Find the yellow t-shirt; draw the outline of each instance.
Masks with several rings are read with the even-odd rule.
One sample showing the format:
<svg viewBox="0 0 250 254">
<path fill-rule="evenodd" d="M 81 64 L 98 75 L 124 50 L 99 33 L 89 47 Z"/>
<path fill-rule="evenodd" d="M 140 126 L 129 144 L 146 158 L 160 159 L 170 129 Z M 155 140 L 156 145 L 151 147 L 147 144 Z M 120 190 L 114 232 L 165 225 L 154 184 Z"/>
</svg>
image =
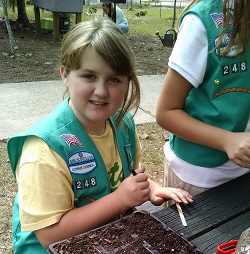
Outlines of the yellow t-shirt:
<svg viewBox="0 0 250 254">
<path fill-rule="evenodd" d="M 52 149 L 42 140 L 37 137 L 33 136 L 27 138 L 23 147 L 22 154 L 16 170 L 17 182 L 18 183 L 20 219 L 21 221 L 22 231 L 34 231 L 49 226 L 58 222 L 62 216 L 70 210 L 74 208 L 74 193 L 72 189 L 72 178 L 65 161 Z M 123 180 L 121 162 L 114 138 L 112 128 L 107 120 L 105 133 L 100 136 L 90 135 L 93 141 L 97 147 L 105 163 L 110 178 L 111 188 L 114 191 L 120 184 Z M 137 160 L 138 165 L 141 157 L 141 150 L 138 135 L 136 139 Z"/>
</svg>

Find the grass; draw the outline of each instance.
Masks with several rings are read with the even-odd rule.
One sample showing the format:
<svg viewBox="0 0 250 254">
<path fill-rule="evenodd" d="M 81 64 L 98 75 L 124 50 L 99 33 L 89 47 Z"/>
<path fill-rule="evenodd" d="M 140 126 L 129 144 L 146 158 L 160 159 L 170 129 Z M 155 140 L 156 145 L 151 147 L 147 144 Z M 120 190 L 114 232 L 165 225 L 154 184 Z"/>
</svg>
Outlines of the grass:
<svg viewBox="0 0 250 254">
<path fill-rule="evenodd" d="M 132 7 L 129 5 L 123 5 L 122 8 L 128 20 L 130 26 L 130 30 L 132 33 L 145 34 L 149 34 L 153 35 L 158 30 L 160 34 L 164 34 L 168 29 L 172 28 L 173 22 L 173 17 L 174 15 L 173 8 L 152 6 L 145 4 L 141 6 L 141 9 L 139 5 L 133 5 Z M 100 3 L 99 5 L 84 6 L 82 14 L 82 21 L 85 21 L 91 19 L 96 16 L 102 16 L 102 11 Z M 34 21 L 34 14 L 33 5 L 26 5 L 26 11 L 28 18 L 32 21 Z M 40 10 L 41 18 L 52 18 L 52 12 L 44 10 Z M 13 10 L 9 8 L 8 13 L 10 19 L 15 20 L 17 19 L 17 10 L 13 11 Z M 75 15 L 71 14 L 71 22 L 74 23 L 75 21 Z M 138 17 L 134 14 L 143 13 L 146 15 Z M 181 9 L 177 9 L 176 16 L 180 15 Z M 91 14 L 91 10 L 97 9 L 97 12 Z M 0 16 L 3 16 L 3 11 L 4 10 L 0 9 Z"/>
<path fill-rule="evenodd" d="M 0 143 L 0 254 L 12 254 L 11 229 L 11 217 L 14 197 L 17 189 L 17 186 L 12 174 L 8 160 L 6 149 L 6 141 L 2 140 Z M 163 152 L 163 146 L 164 142 L 163 135 L 166 132 L 160 128 L 156 123 L 149 123 L 137 125 L 137 128 L 141 143 L 142 147 L 142 162 L 145 166 L 147 170 L 149 177 L 161 185 L 162 185 L 163 181 L 163 171 L 164 173 L 163 164 L 164 157 Z"/>
</svg>

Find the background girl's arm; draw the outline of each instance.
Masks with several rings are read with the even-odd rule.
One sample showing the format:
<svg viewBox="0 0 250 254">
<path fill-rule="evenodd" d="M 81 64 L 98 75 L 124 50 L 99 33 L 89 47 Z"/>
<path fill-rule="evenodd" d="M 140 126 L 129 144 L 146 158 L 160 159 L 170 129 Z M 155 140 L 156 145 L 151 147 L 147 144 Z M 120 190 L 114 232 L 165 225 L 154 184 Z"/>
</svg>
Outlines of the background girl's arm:
<svg viewBox="0 0 250 254">
<path fill-rule="evenodd" d="M 185 112 L 183 110 L 185 100 L 192 86 L 189 82 L 173 69 L 169 68 L 166 76 L 164 80 L 162 90 L 159 97 L 157 105 L 156 114 L 157 123 L 163 128 L 176 135 L 188 141 L 206 146 L 226 152 L 231 160 L 242 167 L 250 167 L 250 133 L 234 133 L 205 123 L 197 120 L 190 116 Z"/>
</svg>

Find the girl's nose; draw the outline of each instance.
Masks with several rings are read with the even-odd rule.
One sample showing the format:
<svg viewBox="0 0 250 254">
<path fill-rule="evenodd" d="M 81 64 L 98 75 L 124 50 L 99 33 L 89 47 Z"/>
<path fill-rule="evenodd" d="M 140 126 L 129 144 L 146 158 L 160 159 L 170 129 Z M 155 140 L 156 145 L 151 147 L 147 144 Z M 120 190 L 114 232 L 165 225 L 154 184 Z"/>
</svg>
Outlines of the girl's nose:
<svg viewBox="0 0 250 254">
<path fill-rule="evenodd" d="M 95 89 L 94 94 L 99 97 L 107 97 L 108 95 L 108 90 L 106 85 L 104 81 L 99 81 L 96 85 Z"/>
</svg>

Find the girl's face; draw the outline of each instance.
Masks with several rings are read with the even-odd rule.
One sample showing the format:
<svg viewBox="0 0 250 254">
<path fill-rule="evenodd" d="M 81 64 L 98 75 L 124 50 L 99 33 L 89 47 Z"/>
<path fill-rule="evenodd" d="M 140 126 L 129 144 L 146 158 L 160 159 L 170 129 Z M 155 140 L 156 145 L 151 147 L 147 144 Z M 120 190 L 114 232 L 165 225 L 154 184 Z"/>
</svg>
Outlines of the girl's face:
<svg viewBox="0 0 250 254">
<path fill-rule="evenodd" d="M 108 12 L 110 12 L 109 7 L 103 6 L 102 9 L 103 9 L 103 13 L 107 15 L 111 14 Z"/>
<path fill-rule="evenodd" d="M 70 98 L 69 104 L 74 113 L 87 132 L 90 134 L 100 135 L 104 133 L 105 129 L 105 123 L 107 118 L 115 114 L 123 104 L 125 93 L 127 92 L 129 83 L 128 77 L 122 75 L 113 71 L 106 63 L 96 52 L 94 49 L 90 48 L 84 54 L 81 59 L 80 69 L 76 70 L 72 70 L 67 75 L 63 66 L 60 69 L 61 75 L 65 85 L 68 87 Z"/>
</svg>

